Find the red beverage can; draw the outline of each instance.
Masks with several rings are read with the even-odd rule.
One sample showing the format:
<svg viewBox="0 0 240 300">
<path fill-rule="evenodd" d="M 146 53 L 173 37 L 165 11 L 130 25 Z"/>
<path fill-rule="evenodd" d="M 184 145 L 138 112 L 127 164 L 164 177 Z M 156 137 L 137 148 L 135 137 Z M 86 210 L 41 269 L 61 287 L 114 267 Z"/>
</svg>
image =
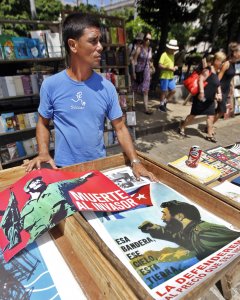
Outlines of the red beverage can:
<svg viewBox="0 0 240 300">
<path fill-rule="evenodd" d="M 198 166 L 201 156 L 202 151 L 199 146 L 195 146 L 197 145 L 191 147 L 189 152 L 188 159 L 186 161 L 187 166 L 192 167 L 190 168 L 194 168 Z"/>
</svg>

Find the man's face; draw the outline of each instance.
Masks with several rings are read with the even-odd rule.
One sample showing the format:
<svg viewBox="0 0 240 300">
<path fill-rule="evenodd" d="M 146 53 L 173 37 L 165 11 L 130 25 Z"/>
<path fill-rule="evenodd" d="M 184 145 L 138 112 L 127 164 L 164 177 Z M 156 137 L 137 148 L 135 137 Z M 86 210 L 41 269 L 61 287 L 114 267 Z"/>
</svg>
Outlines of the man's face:
<svg viewBox="0 0 240 300">
<path fill-rule="evenodd" d="M 162 221 L 166 223 L 170 222 L 170 221 L 172 217 L 170 213 L 168 208 L 163 208 L 162 211 L 162 218 L 161 216 Z"/>
<path fill-rule="evenodd" d="M 77 40 L 75 40 L 75 52 L 77 55 L 82 64 L 88 65 L 93 68 L 94 67 L 98 67 L 100 63 L 101 57 L 101 53 L 103 48 L 100 42 L 101 34 L 99 29 L 95 27 L 90 27 L 85 29 L 83 35 Z"/>
<path fill-rule="evenodd" d="M 30 191 L 36 191 L 43 186 L 44 183 L 43 183 L 41 179 L 37 179 L 33 181 L 29 184 L 29 187 L 28 187 Z"/>
</svg>

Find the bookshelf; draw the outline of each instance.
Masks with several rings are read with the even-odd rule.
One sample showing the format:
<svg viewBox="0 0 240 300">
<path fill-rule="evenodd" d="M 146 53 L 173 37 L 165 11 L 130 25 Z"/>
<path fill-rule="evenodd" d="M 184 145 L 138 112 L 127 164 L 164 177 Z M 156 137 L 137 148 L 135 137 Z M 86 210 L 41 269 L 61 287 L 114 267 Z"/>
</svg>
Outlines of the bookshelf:
<svg viewBox="0 0 240 300">
<path fill-rule="evenodd" d="M 124 19 L 116 17 L 99 14 L 95 16 L 100 19 L 103 51 L 100 66 L 95 71 L 99 73 L 114 84 L 118 93 L 120 104 L 124 113 L 124 117 L 128 126 L 131 136 L 135 139 L 135 125 L 134 117 L 136 119 L 134 98 L 131 90 L 128 69 L 128 57 L 127 52 L 125 23 Z M 52 49 L 48 50 L 48 46 L 45 39 L 45 44 L 47 55 L 43 54 L 39 57 L 25 57 L 26 53 L 20 58 L 6 57 L 0 55 L 0 77 L 13 77 L 14 81 L 16 76 L 29 76 L 33 74 L 37 74 L 38 90 L 39 91 L 44 76 L 55 73 L 66 67 L 67 62 L 67 58 L 64 53 L 61 39 L 61 22 L 53 22 L 33 20 L 0 20 L 0 24 L 8 23 L 13 24 L 15 23 L 28 25 L 29 30 L 32 34 L 32 38 L 39 34 L 39 32 L 43 32 L 53 38 L 49 31 L 52 30 L 52 34 L 59 33 L 60 44 L 56 57 L 52 57 Z M 0 157 L 2 152 L 6 153 L 6 145 L 13 144 L 17 141 L 23 142 L 27 140 L 33 139 L 32 152 L 27 151 L 26 155 L 19 157 L 13 157 L 9 159 L 5 154 L 5 159 L 0 160 L 3 168 L 12 167 L 21 164 L 23 159 L 30 158 L 37 155 L 35 136 L 35 126 L 18 130 L 15 124 L 15 130 L 11 132 L 7 132 L 1 131 L 1 123 L 0 125 Z M 13 112 L 15 116 L 21 114 L 30 114 L 37 111 L 39 103 L 39 93 L 32 91 L 19 95 L 0 95 L 0 114 Z M 115 133 L 108 121 L 106 119 L 104 137 L 106 148 L 117 146 L 118 142 Z M 64 11 L 61 16 L 63 20 L 70 12 Z M 4 46 L 2 46 L 0 51 L 4 50 Z M 59 56 L 59 48 L 62 52 Z M 21 44 L 22 40 L 18 42 Z M 14 120 L 12 121 L 18 123 Z"/>
<path fill-rule="evenodd" d="M 45 77 L 57 72 L 65 67 L 65 56 L 61 44 L 61 22 L 55 21 L 51 22 L 47 21 L 29 20 L 10 20 L 0 19 L 1 28 L 0 43 L 0 142 L 0 168 L 6 168 L 15 166 L 21 164 L 24 159 L 31 158 L 37 155 L 36 129 L 37 115 L 37 110 L 39 103 L 39 92 L 41 84 Z M 14 24 L 23 24 L 26 29 L 26 36 L 22 37 L 14 37 L 5 34 L 6 27 Z M 45 33 L 49 35 L 49 39 L 58 37 L 59 41 L 57 47 L 58 52 L 54 53 L 54 47 L 49 48 Z M 53 149 L 53 126 L 51 126 L 51 145 L 50 149 Z M 12 49 L 12 55 L 8 56 L 5 52 Z M 40 39 L 35 35 L 44 32 L 44 34 Z M 24 121 L 17 120 L 19 116 L 24 117 Z M 6 122 L 10 122 L 10 128 L 6 128 Z M 19 122 L 24 122 L 24 126 L 20 126 Z M 33 52 L 29 47 L 33 46 Z"/>
</svg>

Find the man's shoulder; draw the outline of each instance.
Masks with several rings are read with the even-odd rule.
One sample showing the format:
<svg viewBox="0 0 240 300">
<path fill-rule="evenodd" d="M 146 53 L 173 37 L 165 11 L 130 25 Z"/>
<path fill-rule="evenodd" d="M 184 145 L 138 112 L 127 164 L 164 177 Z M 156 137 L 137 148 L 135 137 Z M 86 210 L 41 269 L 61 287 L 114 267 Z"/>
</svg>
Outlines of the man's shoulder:
<svg viewBox="0 0 240 300">
<path fill-rule="evenodd" d="M 62 71 L 61 71 L 55 74 L 51 75 L 44 79 L 43 83 L 46 87 L 46 85 L 50 85 L 54 84 L 55 85 L 60 83 L 58 82 L 64 78 L 64 74 L 65 70 L 64 70 Z"/>
</svg>

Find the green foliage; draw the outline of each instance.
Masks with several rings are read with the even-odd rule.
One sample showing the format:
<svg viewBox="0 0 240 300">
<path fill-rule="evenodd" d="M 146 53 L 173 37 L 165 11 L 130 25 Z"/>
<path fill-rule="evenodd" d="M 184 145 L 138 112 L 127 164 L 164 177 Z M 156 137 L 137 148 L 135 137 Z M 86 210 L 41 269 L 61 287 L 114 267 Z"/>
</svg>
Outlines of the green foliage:
<svg viewBox="0 0 240 300">
<path fill-rule="evenodd" d="M 60 13 L 63 8 L 63 6 L 61 2 L 57 0 L 35 0 L 36 9 L 37 15 L 37 19 L 42 20 L 54 21 L 58 20 Z"/>
<path fill-rule="evenodd" d="M 206 0 L 202 6 L 199 16 L 201 26 L 198 31 L 195 42 L 197 43 L 201 41 L 208 41 L 212 45 L 213 49 L 223 48 L 227 49 L 227 46 L 230 41 L 236 41 L 240 42 L 240 13 L 239 15 L 240 7 L 240 0 L 231 0 L 227 1 L 223 0 Z"/>
</svg>

